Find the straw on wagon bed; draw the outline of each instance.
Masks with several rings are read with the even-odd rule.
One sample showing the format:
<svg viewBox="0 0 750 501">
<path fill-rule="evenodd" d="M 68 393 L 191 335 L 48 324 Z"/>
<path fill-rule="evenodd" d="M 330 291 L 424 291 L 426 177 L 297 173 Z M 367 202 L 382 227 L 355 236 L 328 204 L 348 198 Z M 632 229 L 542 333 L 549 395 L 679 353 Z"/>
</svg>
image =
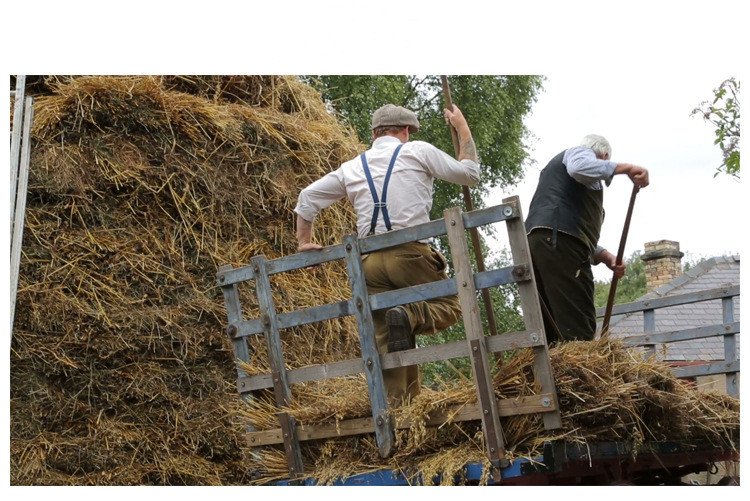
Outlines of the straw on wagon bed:
<svg viewBox="0 0 750 501">
<path fill-rule="evenodd" d="M 625 347 L 617 341 L 605 339 L 593 342 L 572 342 L 553 347 L 550 352 L 563 423 L 562 429 L 546 431 L 539 415 L 524 415 L 501 418 L 509 459 L 523 457 L 531 460 L 540 455 L 545 442 L 551 440 L 582 444 L 617 440 L 630 445 L 635 455 L 646 442 L 670 441 L 703 442 L 731 450 L 739 450 L 739 401 L 725 395 L 700 392 L 689 384 L 677 379 L 664 364 L 652 359 L 643 359 L 641 353 Z M 373 436 L 304 443 L 303 448 L 307 476 L 322 484 L 384 468 L 404 472 L 412 482 L 452 484 L 469 461 L 489 465 L 482 441 L 480 422 L 448 422 L 440 427 L 424 426 L 428 416 L 436 409 L 457 409 L 477 401 L 475 389 L 469 382 L 451 382 L 438 391 L 425 388 L 414 401 L 394 411 L 396 425 L 407 420 L 411 425 L 409 429 L 397 431 L 397 451 L 392 458 L 381 459 Z M 368 415 L 367 387 L 363 379 L 337 383 L 335 395 L 323 384 L 318 394 L 309 387 L 296 395 L 295 404 L 286 409 L 301 424 L 322 423 L 334 417 L 341 420 Z M 511 399 L 539 393 L 531 378 L 533 357 L 530 350 L 522 351 L 498 368 L 494 376 L 494 387 L 497 398 Z M 270 447 L 260 451 L 260 460 L 253 464 L 263 476 L 255 482 L 264 483 L 289 476 L 283 452 Z M 277 411 L 261 406 L 253 409 L 250 405 L 244 412 L 250 422 L 264 422 L 263 413 Z"/>
</svg>

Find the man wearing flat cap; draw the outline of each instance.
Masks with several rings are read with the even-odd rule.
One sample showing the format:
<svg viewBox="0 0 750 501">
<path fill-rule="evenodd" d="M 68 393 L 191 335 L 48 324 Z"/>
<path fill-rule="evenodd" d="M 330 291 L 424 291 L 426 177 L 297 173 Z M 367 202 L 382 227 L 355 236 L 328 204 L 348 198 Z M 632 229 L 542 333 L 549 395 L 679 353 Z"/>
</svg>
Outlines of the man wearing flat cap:
<svg viewBox="0 0 750 501">
<path fill-rule="evenodd" d="M 409 141 L 410 135 L 419 131 L 419 121 L 411 110 L 388 103 L 374 112 L 372 120 L 373 143 L 371 148 L 302 190 L 296 207 L 298 251 L 316 250 L 322 247 L 312 242 L 313 222 L 320 211 L 346 196 L 355 208 L 359 238 L 429 222 L 434 178 L 462 185 L 473 185 L 479 180 L 479 169 L 475 144 L 465 117 L 457 107 L 444 110 L 444 117 L 457 131 L 459 139 L 458 160 L 425 141 Z M 373 294 L 445 279 L 447 263 L 443 255 L 425 242 L 412 242 L 364 255 L 363 263 L 368 293 Z M 460 317 L 461 311 L 457 296 L 439 298 L 373 312 L 376 341 L 380 354 L 414 348 L 416 334 L 425 335 L 433 334 L 453 325 Z M 390 406 L 394 407 L 417 395 L 420 389 L 418 365 L 387 370 L 383 373 Z"/>
</svg>

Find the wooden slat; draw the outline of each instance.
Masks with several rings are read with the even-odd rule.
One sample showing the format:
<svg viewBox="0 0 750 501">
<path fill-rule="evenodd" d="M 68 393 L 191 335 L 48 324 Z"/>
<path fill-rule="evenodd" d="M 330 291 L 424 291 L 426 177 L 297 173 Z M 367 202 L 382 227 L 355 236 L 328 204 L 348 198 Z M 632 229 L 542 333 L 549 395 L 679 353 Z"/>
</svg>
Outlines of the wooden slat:
<svg viewBox="0 0 750 501">
<path fill-rule="evenodd" d="M 297 433 L 300 441 L 315 440 L 371 433 L 374 433 L 373 419 L 368 417 L 345 420 L 340 421 L 334 424 L 316 425 L 297 424 Z M 537 413 L 546 413 L 556 411 L 552 397 L 549 393 L 515 399 L 497 399 L 496 406 L 498 413 L 501 417 Z M 448 422 L 479 421 L 483 413 L 480 406 L 475 403 L 452 406 L 448 409 L 435 411 L 430 414 L 426 422 L 427 426 L 439 426 Z M 246 435 L 249 444 L 253 447 L 283 443 L 283 434 L 281 429 L 251 432 Z M 407 419 L 397 425 L 395 429 L 410 429 L 413 425 L 412 420 Z"/>
<path fill-rule="evenodd" d="M 629 336 L 622 338 L 623 344 L 630 346 L 648 345 L 678 342 L 682 341 L 712 337 L 719 335 L 725 335 L 738 333 L 740 328 L 740 323 L 736 322 L 729 325 L 713 325 L 675 331 L 664 332 L 660 332 L 652 334 Z"/>
<path fill-rule="evenodd" d="M 612 315 L 620 315 L 647 310 L 706 301 L 731 296 L 736 296 L 740 295 L 740 289 L 738 284 L 737 286 L 717 288 L 708 290 L 678 295 L 668 296 L 617 305 L 613 307 Z M 597 317 L 603 317 L 605 313 L 605 308 L 598 308 L 596 312 Z"/>
<path fill-rule="evenodd" d="M 20 264 L 22 249 L 22 241 L 24 226 L 28 181 L 31 144 L 31 127 L 33 120 L 33 97 L 26 97 L 23 115 L 23 134 L 19 169 L 17 181 L 17 192 L 15 196 L 14 212 L 12 220 L 11 253 L 11 303 L 10 330 L 12 338 L 17 289 L 20 270 Z"/>
<path fill-rule="evenodd" d="M 736 373 L 740 371 L 740 360 L 736 360 L 731 362 L 718 362 L 696 365 L 673 367 L 670 368 L 675 376 L 679 378 L 687 378 L 719 374 Z"/>
<path fill-rule="evenodd" d="M 505 457 L 505 446 L 494 393 L 488 352 L 481 320 L 466 236 L 466 232 L 460 210 L 456 207 L 445 211 L 445 223 L 452 257 L 456 283 L 458 287 L 458 295 L 461 307 L 466 338 L 470 346 L 470 360 L 479 403 L 483 412 L 481 414 L 485 443 L 490 461 L 496 467 L 503 467 L 508 461 Z"/>
<path fill-rule="evenodd" d="M 346 235 L 343 244 L 346 251 L 346 260 L 352 297 L 355 304 L 356 318 L 362 355 L 373 417 L 375 424 L 375 433 L 380 455 L 385 458 L 392 454 L 395 446 L 395 437 L 393 429 L 393 425 L 388 412 L 388 404 L 380 359 L 377 349 L 372 313 L 370 307 L 364 272 L 358 246 L 356 235 Z"/>
<path fill-rule="evenodd" d="M 11 230 L 15 217 L 15 206 L 19 169 L 21 162 L 20 152 L 23 133 L 25 98 L 25 75 L 16 75 L 16 92 L 12 93 L 12 97 L 14 97 L 14 108 L 13 121 L 11 135 L 11 150 L 10 154 L 11 164 L 10 169 L 11 181 L 10 188 L 11 214 Z"/>
<path fill-rule="evenodd" d="M 724 357 L 726 362 L 731 364 L 737 361 L 737 339 L 736 335 L 732 334 L 724 336 Z M 732 297 L 722 298 L 723 321 L 726 324 L 734 323 L 734 302 Z M 737 373 L 726 373 L 726 383 L 727 393 L 731 396 L 739 398 L 739 385 Z M 735 331 L 739 332 L 739 322 Z"/>
<path fill-rule="evenodd" d="M 421 364 L 469 356 L 469 347 L 465 340 L 433 345 L 384 355 L 380 355 L 381 365 L 384 370 L 394 368 Z M 353 375 L 364 372 L 364 365 L 361 359 L 348 360 L 290 370 L 287 374 L 289 384 L 294 384 L 323 379 Z M 528 331 L 522 331 L 502 334 L 487 338 L 487 347 L 489 351 L 494 353 L 502 351 L 515 350 L 542 345 L 541 334 Z M 270 374 L 237 378 L 237 388 L 240 393 L 248 392 L 273 387 L 272 379 Z"/>
<path fill-rule="evenodd" d="M 406 229 L 397 230 L 360 239 L 360 252 L 364 254 L 412 241 L 424 240 L 445 234 L 445 223 L 443 218 Z M 515 208 L 504 205 L 498 205 L 462 214 L 462 218 L 465 228 L 469 229 L 505 220 L 511 217 L 516 217 Z"/>
<path fill-rule="evenodd" d="M 515 206 L 517 218 L 508 219 L 506 223 L 513 262 L 517 265 L 528 265 L 530 269 L 531 280 L 517 283 L 526 329 L 530 331 L 541 332 L 544 340 L 543 346 L 534 347 L 534 370 L 535 378 L 541 386 L 542 391 L 553 396 L 555 408 L 558 408 L 555 385 L 544 328 L 539 297 L 533 272 L 532 262 L 519 199 L 515 196 L 504 199 L 503 202 Z M 543 414 L 544 425 L 546 429 L 556 429 L 563 426 L 559 412 Z"/>
<path fill-rule="evenodd" d="M 299 253 L 272 260 L 266 260 L 266 270 L 269 276 L 274 274 L 291 271 L 298 269 L 321 264 L 332 261 L 344 258 L 345 253 L 341 244 L 336 245 L 323 248 L 325 249 Z M 217 274 L 217 281 L 219 286 L 232 284 L 255 279 L 255 274 L 253 266 L 249 265 L 235 269 L 229 272 Z"/>
<path fill-rule="evenodd" d="M 364 254 L 401 244 L 418 240 L 424 240 L 445 234 L 445 221 L 441 219 L 404 229 L 389 232 L 364 238 L 359 241 L 360 253 Z M 344 258 L 345 254 L 342 243 L 319 250 L 295 254 L 272 260 L 267 260 L 267 271 L 269 275 L 290 271 Z M 510 217 L 515 217 L 515 206 L 499 205 L 463 214 L 464 225 L 467 229 L 502 221 Z M 245 266 L 216 276 L 219 286 L 255 279 L 252 266 Z"/>
<path fill-rule="evenodd" d="M 287 373 L 277 321 L 274 301 L 269 277 L 266 271 L 266 258 L 262 255 L 251 258 L 251 265 L 255 274 L 255 283 L 259 310 L 263 324 L 273 385 L 277 408 L 287 407 L 291 405 L 291 394 L 287 378 Z M 290 474 L 293 478 L 303 472 L 303 464 L 298 440 L 293 420 L 289 421 L 288 415 L 282 414 L 278 417 L 282 422 L 282 427 L 288 428 L 283 435 L 285 442 L 285 453 Z"/>
<path fill-rule="evenodd" d="M 652 333 L 656 332 L 655 313 L 655 309 L 648 309 L 643 311 L 644 327 L 644 331 L 647 335 L 651 335 Z M 644 356 L 647 358 L 653 356 L 655 353 L 655 345 L 645 345 Z"/>
</svg>

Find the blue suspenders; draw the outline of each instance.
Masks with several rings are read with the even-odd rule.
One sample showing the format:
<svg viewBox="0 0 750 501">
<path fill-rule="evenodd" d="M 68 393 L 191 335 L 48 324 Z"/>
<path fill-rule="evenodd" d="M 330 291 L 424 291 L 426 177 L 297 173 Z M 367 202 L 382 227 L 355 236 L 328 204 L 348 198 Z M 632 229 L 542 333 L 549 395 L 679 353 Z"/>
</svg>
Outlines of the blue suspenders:
<svg viewBox="0 0 750 501">
<path fill-rule="evenodd" d="M 403 144 L 399 144 L 395 150 L 390 162 L 384 181 L 382 195 L 382 199 L 379 201 L 377 194 L 364 153 L 360 154 L 364 170 L 372 196 L 374 204 L 374 208 L 369 235 L 374 235 L 380 209 L 382 208 L 384 223 L 388 231 L 391 231 L 391 225 L 388 214 L 386 203 L 387 190 L 390 177 L 398 154 Z"/>
</svg>

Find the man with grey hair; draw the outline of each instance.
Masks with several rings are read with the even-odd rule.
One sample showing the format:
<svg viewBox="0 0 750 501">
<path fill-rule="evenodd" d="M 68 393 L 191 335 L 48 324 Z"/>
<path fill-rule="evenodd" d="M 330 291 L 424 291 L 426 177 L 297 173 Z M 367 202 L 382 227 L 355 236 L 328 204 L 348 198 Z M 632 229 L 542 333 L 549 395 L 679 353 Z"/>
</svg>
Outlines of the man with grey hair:
<svg viewBox="0 0 750 501">
<path fill-rule="evenodd" d="M 444 110 L 444 119 L 456 129 L 459 139 L 458 160 L 425 141 L 409 141 L 410 135 L 419 130 L 419 122 L 412 110 L 388 104 L 375 111 L 372 118 L 373 143 L 371 148 L 300 191 L 296 208 L 298 248 L 299 252 L 322 248 L 312 241 L 314 220 L 320 211 L 344 197 L 348 197 L 357 215 L 358 236 L 362 237 L 417 225 L 428 222 L 432 203 L 433 182 L 435 178 L 462 185 L 474 185 L 480 177 L 476 148 L 468 125 L 461 111 L 456 107 Z M 368 293 L 372 294 L 447 279 L 445 257 L 425 242 L 412 242 L 369 254 L 362 258 Z M 451 326 L 460 318 L 461 311 L 457 296 L 449 296 L 373 312 L 376 342 L 380 353 L 415 348 L 415 334 L 432 334 Z M 394 407 L 417 395 L 420 389 L 418 365 L 387 370 L 383 373 L 389 404 Z"/>
<path fill-rule="evenodd" d="M 616 256 L 597 244 L 604 218 L 602 181 L 609 185 L 616 174 L 626 174 L 639 188 L 649 185 L 648 170 L 636 165 L 611 161 L 611 146 L 603 136 L 587 135 L 578 146 L 565 150 L 554 157 L 542 171 L 525 223 L 537 286 L 541 301 L 549 314 L 545 316 L 545 330 L 548 342 L 578 340 L 591 340 L 595 337 L 596 321 L 594 301 L 594 282 L 591 265 L 603 263 L 612 270 L 618 278 L 624 276 L 625 264 L 616 264 Z"/>
</svg>

